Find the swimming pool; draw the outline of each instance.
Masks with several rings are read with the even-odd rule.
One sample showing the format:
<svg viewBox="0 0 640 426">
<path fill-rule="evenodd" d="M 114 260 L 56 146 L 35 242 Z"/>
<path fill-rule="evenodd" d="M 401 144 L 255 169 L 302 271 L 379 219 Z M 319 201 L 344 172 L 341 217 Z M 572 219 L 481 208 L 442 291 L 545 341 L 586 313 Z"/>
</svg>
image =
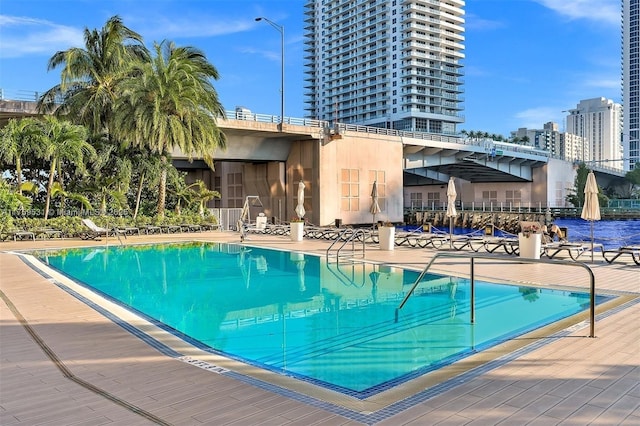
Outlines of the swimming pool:
<svg viewBox="0 0 640 426">
<path fill-rule="evenodd" d="M 404 307 L 399 320 L 395 322 L 395 310 L 418 275 L 417 271 L 368 263 L 335 264 L 313 255 L 232 244 L 198 243 L 106 247 L 36 252 L 36 256 L 65 275 L 147 316 L 198 346 L 253 365 L 361 398 L 365 398 L 487 348 L 589 308 L 589 295 L 584 293 L 476 282 L 476 324 L 470 325 L 468 280 L 429 274 Z"/>
</svg>

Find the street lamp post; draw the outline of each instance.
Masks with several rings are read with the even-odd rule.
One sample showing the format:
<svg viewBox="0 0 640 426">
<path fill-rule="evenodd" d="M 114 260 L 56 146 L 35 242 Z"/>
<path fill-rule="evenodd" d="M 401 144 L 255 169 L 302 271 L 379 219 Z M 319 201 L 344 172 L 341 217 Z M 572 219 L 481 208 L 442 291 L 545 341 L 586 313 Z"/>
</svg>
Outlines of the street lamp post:
<svg viewBox="0 0 640 426">
<path fill-rule="evenodd" d="M 275 23 L 272 21 L 264 17 L 257 17 L 254 21 L 261 21 L 263 20 L 269 24 L 279 32 L 281 36 L 281 90 L 280 88 L 281 96 L 280 104 L 281 109 L 280 114 L 280 129 L 282 132 L 284 125 L 284 111 L 285 97 L 284 62 L 284 27 Z"/>
</svg>

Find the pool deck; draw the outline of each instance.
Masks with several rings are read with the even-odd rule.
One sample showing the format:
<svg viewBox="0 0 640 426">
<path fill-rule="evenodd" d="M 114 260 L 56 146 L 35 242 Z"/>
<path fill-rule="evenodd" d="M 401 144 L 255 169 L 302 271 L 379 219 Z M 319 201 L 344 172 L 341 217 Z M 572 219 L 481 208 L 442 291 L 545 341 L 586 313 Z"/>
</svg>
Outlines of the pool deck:
<svg viewBox="0 0 640 426">
<path fill-rule="evenodd" d="M 40 248 L 103 246 L 106 241 L 84 241 L 77 238 L 0 242 L 0 423 L 4 425 L 132 425 L 155 424 L 192 425 L 437 425 L 472 425 L 640 424 L 640 267 L 622 258 L 610 266 L 597 252 L 594 264 L 588 263 L 599 291 L 621 294 L 626 303 L 598 310 L 594 338 L 590 338 L 586 321 L 541 337 L 520 339 L 520 348 L 513 357 L 496 354 L 483 363 L 461 361 L 459 371 L 441 382 L 434 393 L 420 390 L 419 395 L 389 402 L 385 408 L 384 394 L 359 409 L 352 401 L 341 404 L 339 395 L 304 396 L 293 389 L 275 389 L 273 384 L 254 379 L 262 373 L 253 371 L 232 376 L 207 370 L 167 355 L 97 309 L 65 291 L 51 278 L 40 274 L 11 252 Z M 589 290 L 588 269 L 563 263 L 562 253 L 551 262 L 522 264 L 503 260 L 510 256 L 495 253 L 488 259 L 475 259 L 476 277 L 531 285 L 556 285 Z M 440 251 L 426 248 L 397 247 L 392 251 L 381 251 L 375 244 L 367 245 L 366 260 L 421 269 Z M 311 239 L 293 243 L 285 236 L 250 234 L 244 244 L 324 254 L 330 242 Z M 239 233 L 213 231 L 128 237 L 125 244 L 185 240 L 239 242 Z M 460 276 L 470 273 L 469 258 L 438 257 L 432 270 Z M 182 354 L 194 353 L 183 343 Z M 462 250 L 456 256 L 473 253 Z M 580 260 L 587 262 L 591 259 L 585 255 Z"/>
</svg>

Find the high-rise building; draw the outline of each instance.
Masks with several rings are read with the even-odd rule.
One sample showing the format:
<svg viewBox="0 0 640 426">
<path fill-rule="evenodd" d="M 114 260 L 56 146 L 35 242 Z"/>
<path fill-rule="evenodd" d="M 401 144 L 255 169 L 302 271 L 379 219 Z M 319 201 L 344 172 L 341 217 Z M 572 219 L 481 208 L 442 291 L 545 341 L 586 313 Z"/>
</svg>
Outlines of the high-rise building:
<svg viewBox="0 0 640 426">
<path fill-rule="evenodd" d="M 456 133 L 456 125 L 464 121 L 462 111 L 464 40 L 464 0 L 308 0 L 305 6 L 305 96 L 306 110 L 309 117 L 334 122 L 358 124 L 402 130 L 450 134 Z"/>
<path fill-rule="evenodd" d="M 583 137 L 588 149 L 590 156 L 582 155 L 586 162 L 606 167 L 623 170 L 623 160 L 621 139 L 622 129 L 622 106 L 604 97 L 600 97 L 580 101 L 575 109 L 568 110 L 569 114 L 566 119 L 566 132 Z"/>
<path fill-rule="evenodd" d="M 640 0 L 622 0 L 622 69 L 624 117 L 623 134 L 622 138 L 624 157 L 624 170 L 630 170 L 640 165 Z"/>
<path fill-rule="evenodd" d="M 516 131 L 511 132 L 511 136 L 517 143 L 548 151 L 552 157 L 567 161 L 578 162 L 583 162 L 587 161 L 591 158 L 589 145 L 582 136 L 560 131 L 557 123 L 553 122 L 548 122 L 543 125 L 543 129 L 536 129 L 520 128 Z"/>
</svg>

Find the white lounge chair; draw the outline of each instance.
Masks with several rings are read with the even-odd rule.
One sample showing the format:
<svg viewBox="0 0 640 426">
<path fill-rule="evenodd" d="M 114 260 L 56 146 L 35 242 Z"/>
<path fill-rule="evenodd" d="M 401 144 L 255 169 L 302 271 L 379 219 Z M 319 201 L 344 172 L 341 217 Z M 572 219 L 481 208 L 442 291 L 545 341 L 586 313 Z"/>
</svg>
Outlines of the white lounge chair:
<svg viewBox="0 0 640 426">
<path fill-rule="evenodd" d="M 109 229 L 97 226 L 91 219 L 82 219 L 82 223 L 91 231 L 83 234 L 81 239 L 95 239 L 101 236 L 107 237 L 111 235 L 120 237 L 118 236 L 123 235 L 126 239 L 126 232 L 123 231 L 116 228 Z"/>
<path fill-rule="evenodd" d="M 636 265 L 640 266 L 640 245 L 636 245 L 632 246 L 623 246 L 616 249 L 603 250 L 603 256 L 608 264 L 612 263 L 621 256 L 624 255 L 630 256 L 633 261 Z"/>
</svg>

